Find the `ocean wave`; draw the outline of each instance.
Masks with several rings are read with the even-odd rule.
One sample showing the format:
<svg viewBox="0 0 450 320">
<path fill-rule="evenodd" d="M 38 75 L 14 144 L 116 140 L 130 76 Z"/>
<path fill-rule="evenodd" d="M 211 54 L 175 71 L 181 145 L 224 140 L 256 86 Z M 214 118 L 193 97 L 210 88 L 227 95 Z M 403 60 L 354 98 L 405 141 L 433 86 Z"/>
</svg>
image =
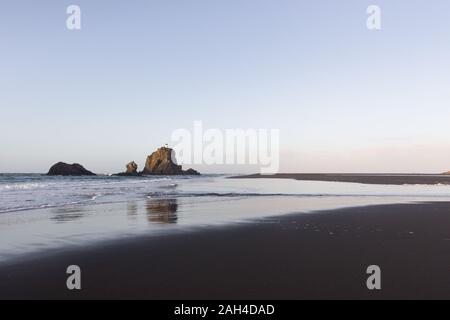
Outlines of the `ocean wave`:
<svg viewBox="0 0 450 320">
<path fill-rule="evenodd" d="M 147 194 L 147 198 L 168 197 L 176 197 L 180 198 L 185 197 L 226 197 L 230 198 L 243 197 L 302 197 L 306 198 L 329 197 L 337 198 L 346 197 L 397 197 L 414 198 L 424 196 L 420 194 L 381 194 L 368 194 L 350 193 L 346 194 L 326 193 L 265 193 L 243 192 L 227 192 L 223 193 L 211 192 L 191 192 L 193 193 L 185 192 L 151 192 Z M 443 194 L 441 195 L 427 195 L 431 198 L 447 198 L 448 194 Z"/>
<path fill-rule="evenodd" d="M 39 183 L 17 183 L 13 184 L 10 184 L 0 185 L 0 190 L 27 190 L 40 188 L 44 188 L 48 186 L 47 184 Z"/>
<path fill-rule="evenodd" d="M 168 196 L 173 197 L 281 197 L 279 196 L 286 197 L 314 197 L 337 196 L 342 196 L 344 195 L 332 194 L 303 194 L 281 193 L 269 193 L 235 192 L 220 193 L 214 192 L 196 192 L 192 193 L 174 192 L 151 192 L 146 195 L 149 197 L 164 197 Z"/>
<path fill-rule="evenodd" d="M 286 180 L 274 182 L 254 181 L 253 182 L 227 179 L 220 177 L 205 176 L 189 178 L 176 176 L 142 177 L 137 178 L 123 177 L 79 177 L 9 176 L 0 178 L 0 213 L 52 207 L 77 206 L 105 203 L 114 203 L 143 200 L 149 198 L 194 198 L 206 197 L 198 200 L 215 201 L 219 199 L 261 197 L 311 198 L 330 197 L 336 198 L 343 197 L 390 197 L 401 196 L 406 198 L 425 197 L 432 199 L 436 197 L 448 197 L 450 193 L 450 186 L 429 187 L 417 186 L 364 186 L 349 184 L 342 190 L 342 184 L 320 183 L 301 182 Z M 5 179 L 11 180 L 6 183 Z"/>
</svg>

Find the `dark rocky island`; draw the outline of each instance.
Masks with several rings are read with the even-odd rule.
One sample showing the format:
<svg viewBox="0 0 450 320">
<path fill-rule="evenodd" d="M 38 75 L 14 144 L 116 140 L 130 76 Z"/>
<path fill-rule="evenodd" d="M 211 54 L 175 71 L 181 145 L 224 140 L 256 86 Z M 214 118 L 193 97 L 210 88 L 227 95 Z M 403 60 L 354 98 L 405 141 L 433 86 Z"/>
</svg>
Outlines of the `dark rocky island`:
<svg viewBox="0 0 450 320">
<path fill-rule="evenodd" d="M 58 162 L 58 163 L 52 166 L 49 171 L 47 175 L 52 176 L 94 176 L 97 175 L 93 173 L 84 168 L 83 166 L 77 163 L 71 164 L 64 163 L 62 162 Z"/>
<path fill-rule="evenodd" d="M 193 169 L 183 170 L 181 165 L 176 164 L 175 153 L 173 149 L 166 147 L 161 147 L 154 152 L 149 156 L 147 158 L 145 166 L 142 172 L 137 172 L 138 165 L 133 161 L 126 165 L 126 171 L 121 173 L 115 174 L 115 176 L 134 176 L 157 175 L 200 175 L 200 173 Z M 59 162 L 51 167 L 47 175 L 54 176 L 95 176 L 95 174 L 87 170 L 78 163 L 70 164 Z"/>
</svg>

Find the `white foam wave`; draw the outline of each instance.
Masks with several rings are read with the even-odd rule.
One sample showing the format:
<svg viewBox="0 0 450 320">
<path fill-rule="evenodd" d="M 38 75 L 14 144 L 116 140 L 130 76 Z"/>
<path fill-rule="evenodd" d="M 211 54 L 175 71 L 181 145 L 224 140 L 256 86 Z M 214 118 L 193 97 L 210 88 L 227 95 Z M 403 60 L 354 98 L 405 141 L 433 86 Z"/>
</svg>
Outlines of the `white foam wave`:
<svg viewBox="0 0 450 320">
<path fill-rule="evenodd" d="M 0 185 L 0 190 L 28 190 L 32 189 L 43 188 L 47 187 L 47 184 L 37 183 L 15 183 L 17 184 L 12 184 Z"/>
</svg>

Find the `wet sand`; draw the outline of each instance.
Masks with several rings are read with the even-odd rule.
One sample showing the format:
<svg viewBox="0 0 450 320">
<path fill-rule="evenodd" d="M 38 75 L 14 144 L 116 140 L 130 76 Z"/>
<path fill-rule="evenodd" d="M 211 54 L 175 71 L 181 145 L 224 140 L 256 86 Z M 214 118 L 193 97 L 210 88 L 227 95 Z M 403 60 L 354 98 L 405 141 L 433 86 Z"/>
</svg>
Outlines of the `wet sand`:
<svg viewBox="0 0 450 320">
<path fill-rule="evenodd" d="M 450 202 L 386 205 L 325 211 L 309 214 L 293 214 L 234 225 L 202 228 L 196 230 L 155 237 L 144 236 L 126 240 L 106 242 L 80 249 L 49 252 L 45 255 L 31 256 L 24 260 L 0 266 L 0 298 L 44 298 L 83 299 L 106 298 L 181 299 L 347 299 L 450 298 Z M 82 270 L 82 290 L 76 293 L 65 289 L 67 265 L 78 264 Z M 382 291 L 369 291 L 366 287 L 366 267 L 375 264 L 380 265 L 382 273 Z"/>
<path fill-rule="evenodd" d="M 450 175 L 442 174 L 438 174 L 434 175 L 430 174 L 314 174 L 292 173 L 279 173 L 281 174 L 267 175 L 256 174 L 231 177 L 236 179 L 253 178 L 293 179 L 297 180 L 312 181 L 335 182 L 344 182 L 353 183 L 370 184 L 393 185 L 420 185 L 450 184 Z"/>
</svg>

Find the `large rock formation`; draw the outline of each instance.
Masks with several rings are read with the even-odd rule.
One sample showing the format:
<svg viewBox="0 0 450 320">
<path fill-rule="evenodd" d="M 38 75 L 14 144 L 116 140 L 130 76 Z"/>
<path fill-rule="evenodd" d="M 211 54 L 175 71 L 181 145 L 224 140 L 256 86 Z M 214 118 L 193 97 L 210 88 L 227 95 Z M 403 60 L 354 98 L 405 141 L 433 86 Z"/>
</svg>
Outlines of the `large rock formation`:
<svg viewBox="0 0 450 320">
<path fill-rule="evenodd" d="M 183 171 L 181 166 L 176 164 L 175 153 L 172 148 L 165 147 L 161 147 L 154 152 L 149 156 L 147 158 L 144 170 L 142 172 L 143 175 L 199 175 L 199 173 L 192 169 L 188 169 L 187 171 Z"/>
<path fill-rule="evenodd" d="M 450 175 L 450 171 L 442 173 L 444 175 Z"/>
<path fill-rule="evenodd" d="M 95 174 L 87 170 L 82 166 L 81 165 L 76 163 L 72 164 L 62 163 L 64 162 L 59 162 L 51 167 L 47 175 L 54 176 L 95 176 Z"/>
</svg>

